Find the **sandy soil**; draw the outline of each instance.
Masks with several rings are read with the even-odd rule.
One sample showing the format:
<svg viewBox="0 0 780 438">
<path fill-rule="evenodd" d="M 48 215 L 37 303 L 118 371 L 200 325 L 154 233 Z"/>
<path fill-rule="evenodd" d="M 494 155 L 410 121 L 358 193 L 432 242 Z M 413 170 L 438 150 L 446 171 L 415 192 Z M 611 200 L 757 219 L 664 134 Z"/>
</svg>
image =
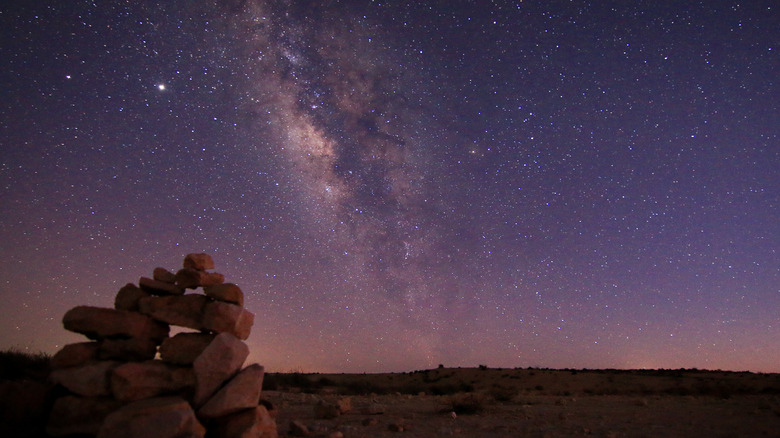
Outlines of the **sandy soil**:
<svg viewBox="0 0 780 438">
<path fill-rule="evenodd" d="M 583 370 L 452 368 L 442 368 L 404 373 L 372 374 L 266 374 L 262 397 L 272 405 L 280 437 L 303 436 L 332 438 L 431 437 L 499 438 L 504 437 L 687 437 L 780 437 L 780 374 L 743 373 L 693 370 Z M 43 406 L 47 386 L 38 382 L 41 391 L 34 391 L 36 381 L 12 381 L 0 386 L 0 437 L 43 437 L 42 419 L 20 423 L 10 420 L 23 414 L 30 418 L 45 418 Z M 296 434 L 292 422 L 305 425 L 309 435 Z M 344 412 L 339 415 L 335 410 L 340 402 Z M 37 414 L 29 410 L 31 406 L 40 408 Z"/>
<path fill-rule="evenodd" d="M 281 437 L 290 435 L 290 421 L 297 420 L 307 426 L 313 436 L 334 437 L 429 437 L 450 436 L 473 437 L 664 437 L 780 437 L 780 399 L 776 396 L 739 396 L 726 399 L 710 397 L 676 396 L 595 396 L 574 397 L 535 395 L 521 396 L 508 402 L 484 401 L 482 413 L 452 416 L 451 398 L 459 396 L 395 395 L 351 396 L 352 410 L 336 418 L 324 419 L 315 414 L 314 406 L 321 402 L 335 402 L 340 396 L 267 391 L 264 396 L 277 407 L 277 423 Z"/>
<path fill-rule="evenodd" d="M 264 391 L 263 397 L 275 406 L 280 436 L 292 436 L 291 421 L 297 421 L 309 428 L 310 436 L 335 438 L 382 437 L 615 437 L 780 437 L 780 376 L 771 374 L 683 371 L 646 372 L 538 370 L 483 370 L 473 369 L 442 369 L 402 374 L 364 375 L 306 375 L 309 380 L 320 384 L 306 388 L 277 388 L 273 391 Z M 318 405 L 332 405 L 348 396 L 352 409 L 336 418 L 325 418 Z M 379 394 L 344 395 L 349 388 L 372 388 Z M 429 390 L 411 395 L 391 391 L 395 388 Z M 453 416 L 453 409 L 462 411 Z"/>
</svg>

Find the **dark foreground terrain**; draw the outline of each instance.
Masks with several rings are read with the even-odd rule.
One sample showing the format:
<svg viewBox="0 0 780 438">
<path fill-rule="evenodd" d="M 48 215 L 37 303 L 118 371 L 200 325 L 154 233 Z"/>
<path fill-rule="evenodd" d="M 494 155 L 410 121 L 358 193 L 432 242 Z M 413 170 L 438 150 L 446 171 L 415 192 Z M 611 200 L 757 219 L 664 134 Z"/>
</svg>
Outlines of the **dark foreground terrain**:
<svg viewBox="0 0 780 438">
<path fill-rule="evenodd" d="M 265 398 L 275 404 L 280 435 L 293 434 L 292 420 L 304 424 L 313 436 L 352 437 L 437 437 L 441 436 L 490 437 L 780 437 L 780 375 L 690 370 L 655 370 L 651 371 L 591 370 L 493 369 L 482 368 L 439 369 L 399 374 L 271 374 L 267 376 Z M 334 405 L 348 397 L 350 410 L 331 419 L 320 405 Z"/>
<path fill-rule="evenodd" d="M 443 368 L 405 373 L 379 374 L 336 374 L 268 373 L 265 378 L 263 398 L 273 406 L 280 436 L 308 435 L 316 437 L 521 437 L 780 437 L 780 374 L 768 374 L 691 370 L 594 370 L 492 369 L 481 366 L 477 368 Z M 3 351 L 0 355 L 0 437 L 44 437 L 43 428 L 52 396 L 59 389 L 47 383 L 48 357 Z"/>
</svg>

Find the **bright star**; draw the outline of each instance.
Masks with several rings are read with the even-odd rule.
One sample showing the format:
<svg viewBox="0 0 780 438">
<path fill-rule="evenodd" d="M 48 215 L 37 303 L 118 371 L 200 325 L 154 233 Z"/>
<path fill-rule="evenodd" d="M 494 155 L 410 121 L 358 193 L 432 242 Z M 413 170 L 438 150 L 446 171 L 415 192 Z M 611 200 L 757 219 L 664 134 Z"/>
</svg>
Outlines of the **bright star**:
<svg viewBox="0 0 780 438">
<path fill-rule="evenodd" d="M 167 87 L 163 84 L 158 84 L 157 87 L 160 91 L 164 91 L 166 88 Z"/>
</svg>

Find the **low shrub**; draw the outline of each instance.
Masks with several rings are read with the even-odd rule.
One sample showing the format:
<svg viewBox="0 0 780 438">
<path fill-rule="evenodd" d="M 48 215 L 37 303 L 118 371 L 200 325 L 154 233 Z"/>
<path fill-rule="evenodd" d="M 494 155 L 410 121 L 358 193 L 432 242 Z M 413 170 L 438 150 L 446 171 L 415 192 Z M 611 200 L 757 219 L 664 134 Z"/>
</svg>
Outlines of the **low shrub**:
<svg viewBox="0 0 780 438">
<path fill-rule="evenodd" d="M 489 395 L 497 402 L 508 402 L 512 400 L 516 394 L 515 390 L 508 388 L 494 387 L 489 391 Z"/>
<path fill-rule="evenodd" d="M 13 349 L 0 351 L 0 378 L 10 380 L 30 379 L 40 381 L 45 381 L 49 375 L 50 369 L 50 355 L 43 353 L 33 353 L 25 352 Z"/>
<path fill-rule="evenodd" d="M 484 410 L 484 398 L 478 394 L 470 393 L 454 396 L 453 396 L 450 402 L 453 413 L 454 412 L 458 415 L 472 415 L 480 413 Z"/>
</svg>

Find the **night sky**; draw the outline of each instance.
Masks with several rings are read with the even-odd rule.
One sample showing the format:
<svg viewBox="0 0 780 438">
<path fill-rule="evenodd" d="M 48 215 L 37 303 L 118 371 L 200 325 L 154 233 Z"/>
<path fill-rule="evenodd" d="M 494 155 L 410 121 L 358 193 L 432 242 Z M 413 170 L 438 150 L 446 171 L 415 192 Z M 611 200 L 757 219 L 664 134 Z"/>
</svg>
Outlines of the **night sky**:
<svg viewBox="0 0 780 438">
<path fill-rule="evenodd" d="M 77 304 L 111 307 L 117 290 L 160 266 L 176 271 L 188 252 L 212 254 L 218 271 L 245 291 L 247 308 L 256 314 L 249 357 L 272 371 L 373 372 L 460 366 L 582 368 L 694 368 L 780 372 L 780 6 L 770 1 L 262 1 L 15 1 L 0 5 L 0 347 L 54 353 L 65 344 L 84 339 L 61 328 L 62 315 Z"/>
</svg>

